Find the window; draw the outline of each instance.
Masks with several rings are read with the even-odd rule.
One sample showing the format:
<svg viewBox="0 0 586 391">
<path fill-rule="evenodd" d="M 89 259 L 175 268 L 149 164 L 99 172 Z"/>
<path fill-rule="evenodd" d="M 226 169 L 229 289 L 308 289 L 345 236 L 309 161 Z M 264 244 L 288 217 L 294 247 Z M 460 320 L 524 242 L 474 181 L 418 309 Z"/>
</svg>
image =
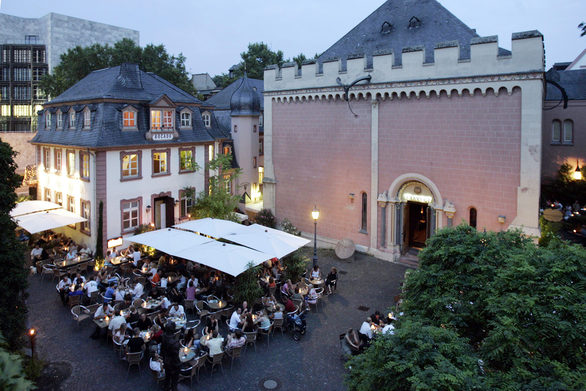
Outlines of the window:
<svg viewBox="0 0 586 391">
<path fill-rule="evenodd" d="M 160 130 L 161 128 L 161 111 L 157 110 L 151 110 L 151 130 Z"/>
<path fill-rule="evenodd" d="M 140 151 L 129 153 L 121 152 L 121 179 L 140 179 L 140 168 L 141 158 Z"/>
<path fill-rule="evenodd" d="M 51 202 L 51 190 L 47 188 L 45 188 L 44 200 L 50 202 Z"/>
<path fill-rule="evenodd" d="M 367 232 L 367 210 L 368 206 L 367 197 L 367 193 L 363 192 L 362 194 L 361 215 L 361 228 L 360 232 L 365 233 Z"/>
<path fill-rule="evenodd" d="M 48 111 L 46 111 L 45 114 L 45 127 L 46 129 L 50 129 L 51 127 L 51 113 Z"/>
<path fill-rule="evenodd" d="M 50 169 L 50 149 L 46 147 L 44 147 L 43 150 L 43 160 L 44 170 L 47 171 Z"/>
<path fill-rule="evenodd" d="M 63 206 L 62 192 L 55 192 L 55 203 L 56 203 L 61 206 Z"/>
<path fill-rule="evenodd" d="M 61 110 L 57 111 L 57 126 L 56 124 L 57 129 L 61 129 L 63 125 L 63 118 Z"/>
<path fill-rule="evenodd" d="M 469 225 L 474 228 L 478 227 L 477 226 L 477 212 L 476 208 L 471 207 L 469 213 Z"/>
<path fill-rule="evenodd" d="M 264 174 L 264 167 L 260 166 L 258 168 L 258 179 L 259 185 L 261 185 L 263 184 Z"/>
<path fill-rule="evenodd" d="M 88 235 L 92 234 L 91 233 L 91 226 L 90 215 L 91 217 L 90 201 L 81 200 L 80 203 L 80 207 L 81 217 L 82 217 L 88 220 L 80 223 L 80 231 Z"/>
<path fill-rule="evenodd" d="M 237 125 L 234 125 L 233 128 L 234 133 L 236 133 L 238 129 Z"/>
<path fill-rule="evenodd" d="M 208 161 L 212 161 L 214 157 L 214 145 L 212 144 L 211 143 L 208 147 Z"/>
<path fill-rule="evenodd" d="M 225 188 L 227 192 L 231 194 L 233 193 L 232 188 L 232 183 L 231 176 L 228 174 L 227 174 L 223 176 Z M 211 190 L 210 188 L 210 192 L 211 194 Z"/>
<path fill-rule="evenodd" d="M 204 112 L 202 115 L 202 119 L 206 128 L 209 128 L 211 125 L 211 116 L 209 112 Z"/>
<path fill-rule="evenodd" d="M 560 143 L 561 141 L 561 122 L 558 120 L 554 120 L 552 124 L 552 143 Z"/>
<path fill-rule="evenodd" d="M 257 156 L 253 157 L 253 161 L 252 165 L 253 163 L 253 168 L 257 168 L 257 157 L 255 157 Z"/>
<path fill-rule="evenodd" d="M 91 113 L 89 109 L 87 108 L 86 108 L 83 113 L 83 119 L 84 129 L 89 129 L 91 125 Z"/>
<path fill-rule="evenodd" d="M 69 151 L 68 149 L 67 154 L 67 159 L 66 163 L 67 167 L 67 175 L 71 177 L 74 176 L 75 170 L 75 151 Z"/>
<path fill-rule="evenodd" d="M 151 110 L 151 130 L 174 130 L 174 120 L 173 122 L 174 115 L 174 111 L 170 110 Z"/>
<path fill-rule="evenodd" d="M 179 166 L 180 168 L 179 173 L 186 172 L 191 172 L 195 171 L 195 158 L 194 149 L 193 148 L 189 149 L 180 149 L 179 156 L 180 154 L 180 161 Z"/>
<path fill-rule="evenodd" d="M 225 145 L 223 149 L 224 156 L 225 155 L 231 155 L 232 153 L 232 149 L 230 145 Z"/>
<path fill-rule="evenodd" d="M 79 153 L 80 159 L 80 164 L 81 178 L 89 181 L 90 175 L 90 156 L 88 152 L 81 152 Z"/>
<path fill-rule="evenodd" d="M 180 115 L 181 121 L 181 127 L 191 127 L 191 113 L 187 111 L 182 111 Z"/>
<path fill-rule="evenodd" d="M 75 213 L 75 200 L 73 196 L 67 196 L 67 210 L 73 213 Z M 70 228 L 75 229 L 76 225 L 74 224 L 70 225 L 68 225 Z"/>
<path fill-rule="evenodd" d="M 153 176 L 169 174 L 169 168 L 168 164 L 169 150 L 162 151 L 158 151 L 154 150 L 152 154 L 152 161 L 153 167 L 152 172 Z"/>
<path fill-rule="evenodd" d="M 130 110 L 127 110 L 123 111 L 123 128 L 128 129 L 128 128 L 132 128 L 133 129 L 137 127 L 136 124 L 136 111 L 128 109 Z"/>
<path fill-rule="evenodd" d="M 264 141 L 265 140 L 261 139 L 259 141 L 259 156 L 263 156 L 264 154 Z"/>
<path fill-rule="evenodd" d="M 163 114 L 163 128 L 168 130 L 173 129 L 174 129 L 173 122 L 174 112 L 172 111 L 164 111 Z"/>
<path fill-rule="evenodd" d="M 569 145 L 573 144 L 573 121 L 569 120 L 565 120 L 563 123 L 563 144 L 569 144 Z"/>
<path fill-rule="evenodd" d="M 132 231 L 140 225 L 140 213 L 141 199 L 127 200 L 122 200 L 121 203 L 122 230 L 124 232 Z"/>
<path fill-rule="evenodd" d="M 190 189 L 180 190 L 180 217 L 182 218 L 189 217 L 190 211 L 193 205 L 193 200 L 195 193 L 195 188 L 188 188 Z"/>
<path fill-rule="evenodd" d="M 69 127 L 71 128 L 75 128 L 76 126 L 76 113 L 72 108 L 69 113 Z"/>
<path fill-rule="evenodd" d="M 253 125 L 253 133 L 256 133 L 257 131 L 257 125 Z"/>
<path fill-rule="evenodd" d="M 55 169 L 56 173 L 60 173 L 62 168 L 62 150 L 60 149 L 55 149 L 54 152 L 54 159 Z"/>
</svg>

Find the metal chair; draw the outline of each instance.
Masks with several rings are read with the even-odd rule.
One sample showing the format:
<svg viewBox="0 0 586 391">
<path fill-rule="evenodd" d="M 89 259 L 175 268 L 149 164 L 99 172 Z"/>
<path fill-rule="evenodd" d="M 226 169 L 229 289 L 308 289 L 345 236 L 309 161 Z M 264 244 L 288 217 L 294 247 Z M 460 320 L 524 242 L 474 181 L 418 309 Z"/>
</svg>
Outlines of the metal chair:
<svg viewBox="0 0 586 391">
<path fill-rule="evenodd" d="M 126 355 L 126 359 L 128 363 L 128 369 L 127 376 L 130 371 L 130 368 L 135 365 L 138 367 L 139 372 L 140 372 L 141 366 L 140 366 L 143 355 L 143 351 L 139 352 L 131 353 L 127 352 Z"/>
<path fill-rule="evenodd" d="M 188 309 L 189 310 L 191 310 L 193 314 L 195 311 L 194 300 L 184 300 L 184 309 L 187 314 Z"/>
<path fill-rule="evenodd" d="M 257 331 L 260 335 L 266 336 L 267 340 L 267 348 L 269 347 L 270 341 L 269 341 L 273 326 L 274 322 L 271 322 L 270 326 L 266 328 L 261 328 L 259 327 Z"/>
<path fill-rule="evenodd" d="M 72 295 L 68 296 L 68 304 L 70 308 L 74 307 L 74 306 L 82 304 L 81 303 L 81 301 L 82 295 Z"/>
<path fill-rule="evenodd" d="M 54 265 L 46 264 L 42 266 L 41 281 L 43 280 L 46 275 L 49 275 L 53 277 L 54 273 L 54 271 L 56 268 Z"/>
<path fill-rule="evenodd" d="M 231 358 L 231 371 L 233 365 L 234 359 L 240 358 L 241 356 L 242 351 L 242 347 L 237 347 L 225 351 L 226 355 Z"/>
<path fill-rule="evenodd" d="M 197 369 L 197 380 L 199 383 L 199 374 L 201 367 L 203 367 L 204 366 L 206 362 L 208 357 L 207 353 L 197 358 L 195 365 Z"/>
<path fill-rule="evenodd" d="M 194 363 L 194 364 L 187 368 L 181 369 L 179 376 L 179 381 L 186 380 L 184 379 L 189 379 L 190 381 L 190 388 L 193 388 L 193 377 L 197 374 L 198 370 L 197 363 Z"/>
<path fill-rule="evenodd" d="M 253 346 L 254 344 L 255 351 L 256 353 L 256 344 L 258 332 L 258 330 L 257 330 L 253 332 L 243 332 L 244 335 L 246 339 L 246 343 L 245 345 L 247 350 L 248 345 L 252 344 Z"/>
<path fill-rule="evenodd" d="M 224 355 L 224 351 L 220 353 L 210 357 L 208 357 L 208 361 L 211 365 L 211 368 L 210 373 L 213 377 L 213 370 L 215 366 L 220 365 L 223 374 L 223 366 L 222 362 Z"/>
<path fill-rule="evenodd" d="M 73 319 L 78 323 L 78 327 L 83 320 L 90 318 L 90 310 L 87 308 L 81 305 L 76 305 L 71 308 L 71 314 L 73 315 Z"/>
<path fill-rule="evenodd" d="M 202 301 L 196 301 L 195 303 L 195 307 L 197 312 L 200 319 L 203 319 L 204 317 L 209 315 L 210 313 L 208 310 L 204 309 L 204 302 Z"/>
<path fill-rule="evenodd" d="M 122 359 L 124 350 L 124 346 L 123 344 L 118 342 L 113 338 L 112 340 L 113 342 L 114 351 L 115 351 L 120 359 Z"/>
</svg>

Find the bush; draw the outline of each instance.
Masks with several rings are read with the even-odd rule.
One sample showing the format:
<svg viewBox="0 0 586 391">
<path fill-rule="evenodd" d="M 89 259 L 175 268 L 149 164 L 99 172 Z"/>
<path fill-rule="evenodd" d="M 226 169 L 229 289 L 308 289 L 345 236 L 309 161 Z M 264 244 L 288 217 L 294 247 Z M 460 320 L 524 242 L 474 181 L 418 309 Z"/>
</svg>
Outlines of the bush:
<svg viewBox="0 0 586 391">
<path fill-rule="evenodd" d="M 292 224 L 287 218 L 284 218 L 281 223 L 282 229 L 283 231 L 293 235 L 300 236 L 301 232 L 297 229 L 298 228 Z"/>
<path fill-rule="evenodd" d="M 255 218 L 256 223 L 267 227 L 274 228 L 276 227 L 276 221 L 274 216 L 271 210 L 269 209 L 263 209 L 258 212 L 258 213 Z"/>
<path fill-rule="evenodd" d="M 282 258 L 282 262 L 285 269 L 284 273 L 286 278 L 286 279 L 290 279 L 294 283 L 300 280 L 306 270 L 307 266 L 310 261 L 308 257 L 304 255 L 298 250 Z"/>
<path fill-rule="evenodd" d="M 247 301 L 251 307 L 263 294 L 262 288 L 259 286 L 258 276 L 260 272 L 260 266 L 255 266 L 249 262 L 247 270 L 236 277 L 234 291 L 234 298 L 235 302 L 240 303 Z"/>
<path fill-rule="evenodd" d="M 0 334 L 0 390 L 7 391 L 27 391 L 35 388 L 30 380 L 26 379 L 25 372 L 24 372 L 21 358 L 18 354 L 9 352 L 5 349 L 2 336 Z"/>
</svg>

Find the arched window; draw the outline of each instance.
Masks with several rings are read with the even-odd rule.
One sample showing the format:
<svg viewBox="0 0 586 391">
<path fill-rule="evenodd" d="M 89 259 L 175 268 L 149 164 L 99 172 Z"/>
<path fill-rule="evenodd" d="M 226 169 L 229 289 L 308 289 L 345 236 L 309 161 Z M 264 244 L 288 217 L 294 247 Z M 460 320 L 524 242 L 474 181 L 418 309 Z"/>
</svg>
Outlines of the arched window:
<svg viewBox="0 0 586 391">
<path fill-rule="evenodd" d="M 83 112 L 83 128 L 85 129 L 89 129 L 91 125 L 91 113 L 89 109 L 87 107 Z"/>
<path fill-rule="evenodd" d="M 187 110 L 182 110 L 180 116 L 181 122 L 181 126 L 182 128 L 186 128 L 191 127 L 191 112 Z"/>
<path fill-rule="evenodd" d="M 474 228 L 477 228 L 477 212 L 476 208 L 471 207 L 469 211 L 469 225 Z"/>
<path fill-rule="evenodd" d="M 367 231 L 367 207 L 368 209 L 367 193 L 363 191 L 361 198 L 361 231 L 366 233 Z"/>
<path fill-rule="evenodd" d="M 573 121 L 571 120 L 564 120 L 563 125 L 563 141 L 562 139 L 563 144 L 573 144 Z"/>
<path fill-rule="evenodd" d="M 551 142 L 556 144 L 561 142 L 561 122 L 558 120 L 554 120 L 552 123 L 552 135 Z"/>
<path fill-rule="evenodd" d="M 211 126 L 211 116 L 209 112 L 206 112 L 202 113 L 202 119 L 206 128 L 210 128 Z"/>
<path fill-rule="evenodd" d="M 61 129 L 63 125 L 63 118 L 61 110 L 58 110 L 57 113 L 57 123 L 56 125 L 57 129 Z"/>
</svg>

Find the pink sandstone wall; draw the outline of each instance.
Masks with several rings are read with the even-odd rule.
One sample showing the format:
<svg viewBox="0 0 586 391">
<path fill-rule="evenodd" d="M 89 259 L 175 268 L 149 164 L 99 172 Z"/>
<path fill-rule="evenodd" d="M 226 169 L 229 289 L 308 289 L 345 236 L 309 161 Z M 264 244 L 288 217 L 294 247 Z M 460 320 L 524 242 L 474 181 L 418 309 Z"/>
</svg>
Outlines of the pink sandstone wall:
<svg viewBox="0 0 586 391">
<path fill-rule="evenodd" d="M 320 211 L 318 226 L 318 235 L 333 238 L 351 238 L 356 244 L 369 245 L 369 235 L 360 233 L 361 217 L 360 192 L 367 192 L 369 200 L 377 195 L 370 194 L 370 175 L 371 159 L 370 146 L 371 104 L 364 101 L 352 101 L 352 110 L 360 115 L 356 119 L 348 109 L 347 103 L 343 101 L 319 101 L 279 103 L 273 101 L 272 111 L 273 147 L 274 166 L 277 183 L 276 190 L 276 215 L 279 220 L 287 218 L 300 229 L 307 232 L 313 232 L 313 222 L 311 212 L 315 203 Z M 355 198 L 352 203 L 349 198 L 349 193 L 355 193 Z"/>
<path fill-rule="evenodd" d="M 547 180 L 555 178 L 562 163 L 569 163 L 575 169 L 577 159 L 580 159 L 580 168 L 586 163 L 586 101 L 569 101 L 566 110 L 561 105 L 551 110 L 543 110 L 543 116 L 542 149 L 542 179 Z M 574 141 L 572 145 L 555 145 L 551 143 L 552 139 L 552 126 L 553 120 L 559 120 L 562 122 L 567 119 L 573 120 L 574 126 Z M 550 107 L 558 103 L 549 101 L 545 107 Z"/>
<path fill-rule="evenodd" d="M 0 133 L 0 138 L 1 140 L 10 144 L 14 150 L 18 152 L 15 160 L 18 167 L 16 171 L 20 174 L 24 173 L 24 171 L 27 165 L 35 165 L 36 163 L 35 147 L 28 142 L 35 136 L 36 133 L 26 132 L 7 132 L 5 133 Z"/>
<path fill-rule="evenodd" d="M 387 190 L 395 178 L 406 173 L 417 173 L 425 176 L 435 183 L 443 199 L 453 202 L 457 210 L 453 224 L 459 224 L 462 220 L 469 221 L 469 207 L 475 207 L 478 212 L 478 229 L 499 230 L 507 227 L 516 216 L 517 204 L 517 190 L 520 180 L 521 93 L 518 89 L 511 95 L 504 93 L 497 97 L 492 93 L 448 97 L 444 94 L 440 97 L 385 100 L 379 106 L 379 193 Z M 506 215 L 505 227 L 497 222 L 498 215 Z M 448 223 L 444 215 L 444 226 Z"/>
</svg>

